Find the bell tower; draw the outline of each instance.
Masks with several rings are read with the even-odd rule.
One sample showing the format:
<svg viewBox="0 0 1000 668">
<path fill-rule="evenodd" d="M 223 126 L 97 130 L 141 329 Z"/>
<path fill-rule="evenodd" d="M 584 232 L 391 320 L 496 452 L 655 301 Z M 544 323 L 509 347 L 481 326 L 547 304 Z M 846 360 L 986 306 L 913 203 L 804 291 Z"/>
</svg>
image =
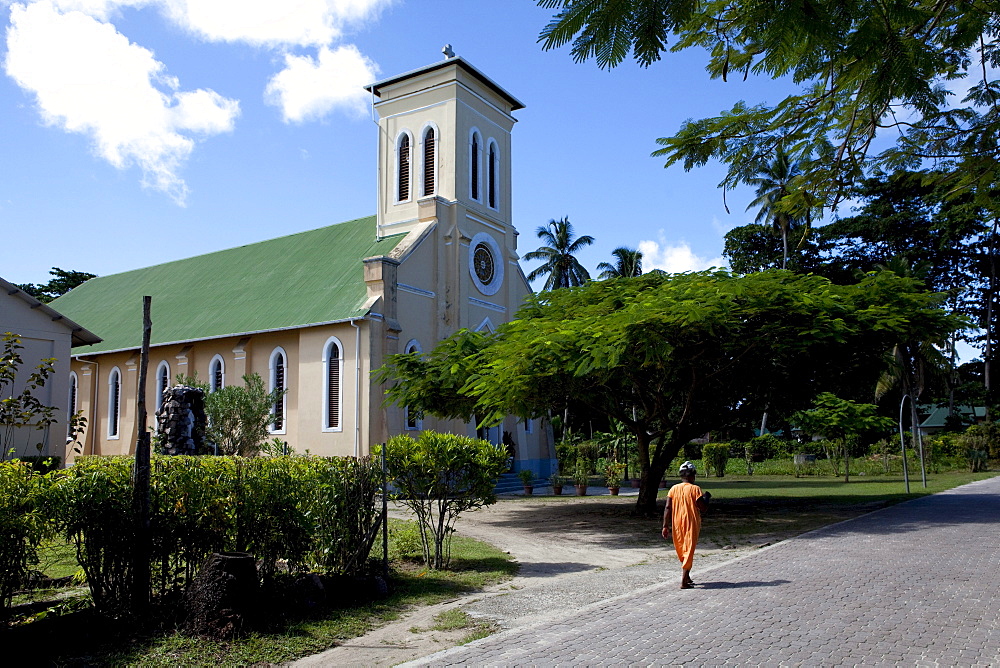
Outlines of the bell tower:
<svg viewBox="0 0 1000 668">
<path fill-rule="evenodd" d="M 366 88 L 378 99 L 374 105 L 379 117 L 378 237 L 413 231 L 422 223 L 452 221 L 464 227 L 465 213 L 505 237 L 513 233 L 511 210 L 511 147 L 510 134 L 515 122 L 511 112 L 523 108 L 523 104 L 462 58 L 454 55 L 449 45 L 443 49 L 444 59 L 433 64 L 374 83 Z"/>
</svg>

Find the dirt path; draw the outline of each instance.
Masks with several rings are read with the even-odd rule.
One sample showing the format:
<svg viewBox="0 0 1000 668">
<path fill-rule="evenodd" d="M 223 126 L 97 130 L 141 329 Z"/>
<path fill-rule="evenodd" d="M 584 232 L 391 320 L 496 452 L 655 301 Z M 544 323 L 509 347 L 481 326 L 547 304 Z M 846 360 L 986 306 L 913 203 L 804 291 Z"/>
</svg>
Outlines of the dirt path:
<svg viewBox="0 0 1000 668">
<path fill-rule="evenodd" d="M 547 614 L 556 614 L 575 597 L 602 596 L 602 584 L 616 592 L 623 587 L 649 585 L 649 577 L 674 577 L 674 554 L 660 536 L 658 518 L 636 518 L 630 514 L 636 498 L 632 497 L 559 497 L 505 498 L 493 506 L 460 516 L 456 526 L 457 534 L 483 540 L 511 554 L 521 565 L 518 577 L 489 591 L 410 611 L 397 621 L 317 655 L 294 662 L 296 668 L 339 665 L 388 666 L 424 656 L 460 643 L 469 630 L 431 631 L 436 614 L 459 606 L 475 617 L 484 617 L 504 628 Z M 736 557 L 741 551 L 710 549 L 698 552 L 703 564 Z M 399 508 L 389 511 L 392 517 L 407 518 L 409 513 Z M 620 570 L 641 564 L 653 565 L 653 569 Z M 608 578 L 612 571 L 628 577 Z"/>
</svg>

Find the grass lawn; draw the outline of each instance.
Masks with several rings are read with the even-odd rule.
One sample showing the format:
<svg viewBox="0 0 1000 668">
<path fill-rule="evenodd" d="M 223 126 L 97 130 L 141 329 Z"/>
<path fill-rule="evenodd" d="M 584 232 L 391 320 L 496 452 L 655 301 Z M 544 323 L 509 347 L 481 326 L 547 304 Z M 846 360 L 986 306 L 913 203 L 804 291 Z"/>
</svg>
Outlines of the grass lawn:
<svg viewBox="0 0 1000 668">
<path fill-rule="evenodd" d="M 218 666 L 243 666 L 261 663 L 278 663 L 319 652 L 398 618 L 410 606 L 434 604 L 512 578 L 518 569 L 509 555 L 479 541 L 457 536 L 453 539 L 451 567 L 448 571 L 429 571 L 391 544 L 389 551 L 397 556 L 392 563 L 392 592 L 388 598 L 362 606 L 330 610 L 276 623 L 268 632 L 256 632 L 238 640 L 221 642 L 183 636 L 171 628 L 145 633 L 130 633 L 131 627 L 127 620 L 114 624 L 96 618 L 92 609 L 58 614 L 8 630 L 6 659 L 19 665 L 18 647 L 27 653 L 21 659 L 37 665 Z M 390 528 L 399 528 L 407 523 L 390 519 Z"/>
<path fill-rule="evenodd" d="M 928 488 L 923 488 L 919 470 L 910 479 L 910 494 L 906 493 L 902 476 L 860 476 L 845 484 L 842 478 L 811 476 L 797 478 L 790 476 L 727 476 L 723 478 L 699 476 L 695 483 L 712 494 L 712 505 L 704 520 L 700 544 L 705 547 L 763 545 L 897 503 L 949 489 L 973 481 L 1000 475 L 1000 471 L 977 473 L 954 471 L 928 475 Z M 661 490 L 660 497 L 666 496 L 666 490 Z"/>
</svg>

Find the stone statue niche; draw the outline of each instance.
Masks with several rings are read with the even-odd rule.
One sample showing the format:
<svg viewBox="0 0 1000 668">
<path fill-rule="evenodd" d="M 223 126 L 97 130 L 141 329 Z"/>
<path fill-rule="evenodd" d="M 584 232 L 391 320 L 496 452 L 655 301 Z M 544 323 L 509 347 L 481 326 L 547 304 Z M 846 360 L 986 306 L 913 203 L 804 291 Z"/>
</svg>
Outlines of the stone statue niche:
<svg viewBox="0 0 1000 668">
<path fill-rule="evenodd" d="M 164 390 L 160 407 L 156 412 L 157 421 L 156 438 L 158 449 L 162 454 L 173 455 L 194 455 L 204 452 L 204 442 L 207 420 L 205 410 L 205 401 L 203 389 L 183 386 L 176 386 Z"/>
</svg>

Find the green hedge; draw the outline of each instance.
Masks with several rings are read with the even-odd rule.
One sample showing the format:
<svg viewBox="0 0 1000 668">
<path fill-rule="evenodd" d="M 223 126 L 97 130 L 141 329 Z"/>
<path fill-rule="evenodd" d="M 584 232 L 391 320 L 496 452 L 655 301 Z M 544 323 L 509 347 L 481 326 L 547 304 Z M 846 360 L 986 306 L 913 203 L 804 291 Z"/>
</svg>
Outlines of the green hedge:
<svg viewBox="0 0 1000 668">
<path fill-rule="evenodd" d="M 711 475 L 713 474 L 717 477 L 724 477 L 729 459 L 730 443 L 707 443 L 702 446 L 702 456 L 706 475 Z"/>
<path fill-rule="evenodd" d="M 216 551 L 247 551 L 257 558 L 260 577 L 267 580 L 280 567 L 290 570 L 353 575 L 365 570 L 381 515 L 375 503 L 382 481 L 380 464 L 372 459 L 296 457 L 253 458 L 225 457 L 153 457 L 151 474 L 152 594 L 162 596 L 183 591 L 195 576 L 207 555 Z M 0 531 L 17 539 L 2 541 L 3 574 L 0 578 L 5 605 L 12 585 L 35 560 L 33 551 L 46 532 L 58 531 L 76 546 L 77 558 L 86 575 L 96 608 L 112 618 L 128 614 L 135 530 L 131 508 L 133 459 L 125 457 L 83 457 L 71 468 L 42 475 L 17 462 L 0 465 Z"/>
</svg>

